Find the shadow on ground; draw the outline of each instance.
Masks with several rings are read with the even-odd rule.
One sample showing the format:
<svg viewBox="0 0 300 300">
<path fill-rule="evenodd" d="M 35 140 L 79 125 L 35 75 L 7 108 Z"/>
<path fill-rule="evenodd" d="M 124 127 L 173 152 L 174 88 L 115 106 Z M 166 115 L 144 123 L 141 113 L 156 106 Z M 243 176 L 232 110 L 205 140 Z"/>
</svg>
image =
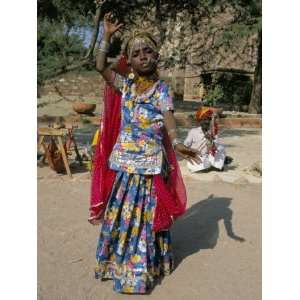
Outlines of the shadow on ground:
<svg viewBox="0 0 300 300">
<path fill-rule="evenodd" d="M 207 199 L 200 201 L 189 208 L 182 218 L 178 219 L 172 228 L 173 246 L 174 252 L 175 270 L 185 258 L 203 249 L 213 249 L 217 243 L 219 235 L 219 221 L 223 221 L 228 237 L 240 242 L 244 242 L 245 239 L 235 234 L 232 225 L 232 221 L 233 211 L 229 208 L 232 199 L 223 197 L 215 197 L 211 194 Z"/>
<path fill-rule="evenodd" d="M 73 174 L 89 173 L 90 172 L 87 168 L 87 166 L 83 164 L 81 165 L 80 166 L 79 162 L 73 162 L 69 163 L 69 164 L 72 175 Z M 47 162 L 46 160 L 46 162 L 42 160 L 42 157 L 38 157 L 37 166 L 37 167 L 42 168 L 46 167 L 49 168 L 51 168 L 50 167 Z M 58 177 L 60 175 L 67 175 L 67 173 L 68 172 L 65 171 L 57 173 Z"/>
</svg>

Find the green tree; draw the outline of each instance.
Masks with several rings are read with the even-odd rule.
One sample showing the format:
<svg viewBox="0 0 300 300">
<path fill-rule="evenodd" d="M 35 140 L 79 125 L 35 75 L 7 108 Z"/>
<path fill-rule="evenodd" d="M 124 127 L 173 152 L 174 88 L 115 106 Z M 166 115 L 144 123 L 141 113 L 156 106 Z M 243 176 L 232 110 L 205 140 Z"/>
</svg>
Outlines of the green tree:
<svg viewBox="0 0 300 300">
<path fill-rule="evenodd" d="M 38 84 L 42 84 L 44 80 L 66 72 L 74 70 L 91 64 L 93 57 L 92 53 L 96 43 L 101 12 L 101 7 L 104 1 L 96 1 L 96 4 L 91 0 L 82 1 L 76 0 L 38 0 L 38 38 L 37 42 L 38 52 L 37 62 L 38 66 Z M 84 28 L 94 28 L 93 34 L 88 49 L 84 49 L 83 38 L 74 32 Z"/>
</svg>

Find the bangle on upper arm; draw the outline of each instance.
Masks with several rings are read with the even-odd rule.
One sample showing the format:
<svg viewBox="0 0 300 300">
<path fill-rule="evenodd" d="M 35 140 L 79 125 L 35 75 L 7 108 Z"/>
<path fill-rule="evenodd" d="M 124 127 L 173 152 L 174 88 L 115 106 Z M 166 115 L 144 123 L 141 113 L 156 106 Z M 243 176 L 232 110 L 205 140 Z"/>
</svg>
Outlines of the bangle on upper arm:
<svg viewBox="0 0 300 300">
<path fill-rule="evenodd" d="M 97 49 L 98 52 L 102 52 L 106 54 L 107 53 L 109 52 L 104 49 L 100 48 Z"/>
<path fill-rule="evenodd" d="M 103 53 L 108 53 L 110 45 L 110 43 L 104 40 L 102 40 L 99 46 L 98 51 L 105 52 Z"/>
</svg>

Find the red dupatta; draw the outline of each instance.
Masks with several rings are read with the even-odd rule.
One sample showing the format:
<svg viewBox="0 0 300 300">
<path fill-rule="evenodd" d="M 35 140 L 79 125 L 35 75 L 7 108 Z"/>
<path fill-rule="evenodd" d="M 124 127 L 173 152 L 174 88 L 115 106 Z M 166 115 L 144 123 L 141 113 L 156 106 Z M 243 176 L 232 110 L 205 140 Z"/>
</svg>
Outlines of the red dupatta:
<svg viewBox="0 0 300 300">
<path fill-rule="evenodd" d="M 116 175 L 115 171 L 109 169 L 108 163 L 110 154 L 119 134 L 121 118 L 121 94 L 110 85 L 106 84 L 104 92 L 104 108 L 102 122 L 102 128 L 101 137 L 98 141 L 93 162 L 90 202 L 90 216 L 89 221 L 96 219 L 102 219 L 106 208 Z M 158 231 L 169 228 L 175 219 L 185 212 L 187 200 L 185 188 L 174 150 L 167 133 L 164 129 L 163 144 L 165 148 L 170 168 L 170 172 L 167 183 L 160 174 L 154 176 L 153 184 L 157 195 L 157 202 L 154 219 L 153 230 Z M 126 74 L 127 68 L 126 58 L 122 56 L 119 62 L 119 69 Z"/>
</svg>

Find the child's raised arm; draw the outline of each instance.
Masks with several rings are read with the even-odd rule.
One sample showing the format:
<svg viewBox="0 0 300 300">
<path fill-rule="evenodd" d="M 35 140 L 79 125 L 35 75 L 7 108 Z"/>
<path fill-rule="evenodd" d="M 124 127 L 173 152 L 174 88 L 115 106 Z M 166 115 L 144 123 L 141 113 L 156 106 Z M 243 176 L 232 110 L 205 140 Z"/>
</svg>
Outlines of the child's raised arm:
<svg viewBox="0 0 300 300">
<path fill-rule="evenodd" d="M 105 80 L 107 82 L 113 85 L 115 80 L 117 70 L 114 67 L 114 70 L 112 69 L 113 67 L 108 65 L 107 60 L 107 54 L 109 50 L 109 48 L 111 36 L 123 26 L 123 24 L 118 22 L 118 19 L 114 22 L 111 21 L 112 17 L 112 13 L 110 12 L 104 15 L 104 30 L 103 37 L 100 44 L 98 51 L 97 49 L 96 62 L 96 67 L 97 71 L 99 71 Z"/>
</svg>

